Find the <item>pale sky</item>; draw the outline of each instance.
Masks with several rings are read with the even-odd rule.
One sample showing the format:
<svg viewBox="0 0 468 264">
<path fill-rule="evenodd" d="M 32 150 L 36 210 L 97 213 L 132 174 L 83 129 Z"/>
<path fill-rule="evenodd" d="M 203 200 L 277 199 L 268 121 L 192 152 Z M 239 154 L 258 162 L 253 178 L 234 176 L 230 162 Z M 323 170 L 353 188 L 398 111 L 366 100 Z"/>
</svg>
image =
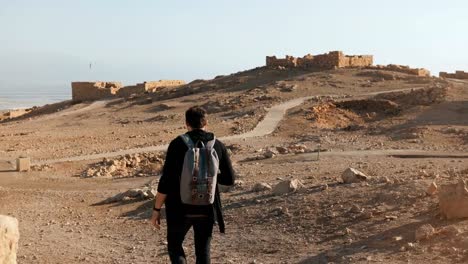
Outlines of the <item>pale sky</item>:
<svg viewBox="0 0 468 264">
<path fill-rule="evenodd" d="M 169 0 L 0 0 L 0 90 L 11 89 L 34 89 L 44 87 L 65 90 L 69 89 L 69 82 L 77 80 L 115 80 L 129 84 L 147 80 L 170 79 L 182 79 L 188 81 L 200 78 L 211 78 L 220 74 L 228 74 L 264 65 L 266 55 L 283 56 L 287 54 L 298 56 L 323 53 L 332 50 L 342 50 L 348 54 L 373 54 L 378 65 L 392 63 L 429 68 L 435 75 L 441 70 L 453 71 L 457 69 L 468 70 L 468 1 L 395 0 L 391 1 L 363 0 L 328 0 L 324 1 L 304 0 Z"/>
</svg>

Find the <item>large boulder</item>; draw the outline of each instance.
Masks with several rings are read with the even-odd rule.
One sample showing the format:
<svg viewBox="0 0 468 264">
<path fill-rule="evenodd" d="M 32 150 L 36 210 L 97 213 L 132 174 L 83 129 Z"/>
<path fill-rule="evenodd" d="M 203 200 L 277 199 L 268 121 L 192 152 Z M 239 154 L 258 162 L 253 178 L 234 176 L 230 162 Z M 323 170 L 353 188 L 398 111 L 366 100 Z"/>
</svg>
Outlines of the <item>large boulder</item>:
<svg viewBox="0 0 468 264">
<path fill-rule="evenodd" d="M 355 183 L 367 180 L 369 177 L 363 173 L 353 168 L 349 168 L 345 170 L 342 175 L 342 179 L 344 183 Z"/>
<path fill-rule="evenodd" d="M 464 218 L 468 217 L 468 190 L 466 184 L 466 182 L 461 178 L 457 184 L 442 185 L 439 191 L 439 206 L 441 214 L 445 216 L 448 219 L 453 219 Z"/>
<path fill-rule="evenodd" d="M 18 246 L 19 236 L 18 222 L 16 218 L 0 215 L 0 263 L 5 264 L 16 264 L 16 254 Z"/>
<path fill-rule="evenodd" d="M 280 195 L 297 191 L 297 190 L 303 186 L 303 185 L 299 180 L 295 179 L 290 179 L 292 180 L 286 180 L 279 183 L 273 188 L 273 193 L 276 195 Z"/>
</svg>

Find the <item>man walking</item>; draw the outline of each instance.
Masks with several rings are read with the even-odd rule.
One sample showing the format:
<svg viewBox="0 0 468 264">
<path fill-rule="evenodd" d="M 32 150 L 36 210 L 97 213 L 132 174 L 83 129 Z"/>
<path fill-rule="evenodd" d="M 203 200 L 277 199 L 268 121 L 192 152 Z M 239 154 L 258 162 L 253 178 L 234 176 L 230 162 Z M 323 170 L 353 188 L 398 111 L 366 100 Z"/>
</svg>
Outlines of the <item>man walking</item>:
<svg viewBox="0 0 468 264">
<path fill-rule="evenodd" d="M 187 110 L 185 114 L 188 132 L 172 140 L 168 148 L 166 158 L 155 201 L 151 222 L 156 228 L 160 229 L 160 211 L 163 204 L 165 204 L 167 224 L 167 232 L 168 252 L 172 263 L 186 263 L 186 259 L 182 244 L 189 229 L 193 226 L 196 258 L 196 264 L 210 263 L 210 246 L 214 222 L 217 222 L 221 233 L 224 233 L 224 224 L 220 197 L 217 184 L 230 186 L 234 184 L 234 174 L 228 153 L 224 144 L 216 139 L 213 133 L 205 131 L 207 124 L 206 111 L 199 107 L 192 107 Z"/>
</svg>

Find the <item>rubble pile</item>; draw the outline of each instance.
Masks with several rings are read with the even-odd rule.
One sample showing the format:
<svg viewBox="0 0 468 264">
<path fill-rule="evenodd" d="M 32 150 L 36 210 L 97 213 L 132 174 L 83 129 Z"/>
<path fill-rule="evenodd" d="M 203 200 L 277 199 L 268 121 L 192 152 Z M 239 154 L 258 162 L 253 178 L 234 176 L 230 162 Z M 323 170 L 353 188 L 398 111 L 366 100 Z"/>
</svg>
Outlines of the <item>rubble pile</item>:
<svg viewBox="0 0 468 264">
<path fill-rule="evenodd" d="M 273 158 L 279 155 L 290 154 L 288 153 L 297 154 L 316 152 L 316 150 L 312 150 L 307 146 L 303 144 L 292 144 L 288 146 L 281 146 L 271 147 L 264 149 L 260 149 L 256 151 L 262 153 L 261 155 L 256 158 L 258 159 L 268 159 Z"/>
<path fill-rule="evenodd" d="M 415 89 L 411 91 L 403 91 L 381 94 L 374 97 L 377 99 L 383 99 L 392 101 L 402 106 L 430 105 L 436 103 L 444 101 L 446 97 L 448 92 L 448 88 L 444 87 L 445 88 L 439 87 L 433 87 L 428 89 Z"/>
<path fill-rule="evenodd" d="M 138 177 L 153 176 L 159 174 L 162 169 L 164 161 L 164 156 L 160 153 L 144 153 L 140 154 L 127 155 L 112 159 L 103 158 L 103 161 L 95 164 L 82 173 L 81 177 L 84 178 L 100 177 L 111 178 Z"/>
<path fill-rule="evenodd" d="M 53 166 L 46 164 L 42 164 L 44 165 L 35 165 L 31 166 L 31 170 L 34 171 L 48 171 L 54 168 L 53 167 Z"/>
<path fill-rule="evenodd" d="M 399 114 L 401 110 L 398 104 L 392 101 L 384 99 L 369 99 L 365 100 L 354 100 L 338 102 L 334 103 L 337 107 L 350 110 L 363 116 L 367 119 L 371 119 L 377 115 L 383 114 L 388 115 L 395 115 Z"/>
<path fill-rule="evenodd" d="M 357 114 L 349 110 L 343 109 L 338 107 L 333 103 L 329 102 L 315 106 L 305 112 L 306 118 L 314 122 L 317 127 L 324 128 L 342 128 L 347 127 L 351 125 L 361 124 L 364 122 L 361 117 Z"/>
<path fill-rule="evenodd" d="M 157 192 L 157 188 L 159 181 L 157 180 L 152 180 L 143 186 L 139 188 L 133 188 L 118 194 L 105 200 L 104 203 L 114 203 L 123 201 L 134 200 L 139 200 L 152 199 L 156 197 Z"/>
</svg>

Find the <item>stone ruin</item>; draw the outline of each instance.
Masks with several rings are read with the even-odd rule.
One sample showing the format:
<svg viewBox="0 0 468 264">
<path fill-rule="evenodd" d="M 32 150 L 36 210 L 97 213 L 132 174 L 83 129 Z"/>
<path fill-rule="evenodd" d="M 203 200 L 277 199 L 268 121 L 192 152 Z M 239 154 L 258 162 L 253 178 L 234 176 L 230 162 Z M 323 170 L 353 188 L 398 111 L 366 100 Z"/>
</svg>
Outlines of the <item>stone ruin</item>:
<svg viewBox="0 0 468 264">
<path fill-rule="evenodd" d="M 116 95 L 119 89 L 120 89 L 124 86 L 119 82 L 71 82 L 72 90 L 72 101 L 90 101 L 102 99 L 112 97 Z"/>
<path fill-rule="evenodd" d="M 468 72 L 461 71 L 457 71 L 454 73 L 440 72 L 439 75 L 439 77 L 444 78 L 463 79 L 468 79 Z"/>
<path fill-rule="evenodd" d="M 180 80 L 160 80 L 158 81 L 152 81 L 140 83 L 137 84 L 132 86 L 128 86 L 124 87 L 118 91 L 117 95 L 122 97 L 126 97 L 131 95 L 134 94 L 139 94 L 147 92 L 156 92 L 157 88 L 168 87 L 175 87 L 180 86 L 185 84 L 185 82 Z"/>
<path fill-rule="evenodd" d="M 285 68 L 302 68 L 306 69 L 309 68 L 328 69 L 354 67 L 359 67 L 369 69 L 385 70 L 399 72 L 418 76 L 429 77 L 431 72 L 423 68 L 411 68 L 407 66 L 390 64 L 385 66 L 381 65 L 373 66 L 373 55 L 362 55 L 352 56 L 346 55 L 341 51 L 333 51 L 326 54 L 316 55 L 314 56 L 309 54 L 302 57 L 295 57 L 287 55 L 285 58 L 278 58 L 275 56 L 266 56 L 266 66 L 272 68 L 284 67 Z"/>
<path fill-rule="evenodd" d="M 180 86 L 185 84 L 185 82 L 180 80 L 160 80 L 158 81 L 153 81 L 145 82 L 134 85 L 124 87 L 120 82 L 72 82 L 72 100 L 75 102 L 87 101 L 91 101 L 115 97 L 127 97 L 133 94 L 141 94 L 147 92 L 154 92 L 163 87 L 175 87 Z"/>
<path fill-rule="evenodd" d="M 369 69 L 384 70 L 398 72 L 414 75 L 422 77 L 430 77 L 430 71 L 426 69 L 422 68 L 411 68 L 408 66 L 400 65 L 391 64 L 387 65 L 379 65 L 366 67 Z"/>
<path fill-rule="evenodd" d="M 266 56 L 266 66 L 274 68 L 278 67 L 293 68 L 317 68 L 328 69 L 350 67 L 365 67 L 373 65 L 373 55 L 368 55 L 350 56 L 346 55 L 341 51 L 333 51 L 326 54 L 316 55 L 314 56 L 309 54 L 301 58 L 287 55 L 285 58 L 281 58 L 279 59 L 275 56 Z"/>
</svg>

